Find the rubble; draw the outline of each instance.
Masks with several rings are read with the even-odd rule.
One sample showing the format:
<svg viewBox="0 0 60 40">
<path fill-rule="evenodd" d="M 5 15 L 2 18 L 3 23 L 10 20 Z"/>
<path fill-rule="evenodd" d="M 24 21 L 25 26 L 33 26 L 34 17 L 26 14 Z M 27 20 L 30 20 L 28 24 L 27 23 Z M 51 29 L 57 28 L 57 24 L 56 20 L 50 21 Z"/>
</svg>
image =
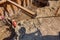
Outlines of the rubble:
<svg viewBox="0 0 60 40">
<path fill-rule="evenodd" d="M 25 11 L 10 3 L 6 3 L 6 6 L 5 3 L 3 7 L 2 5 L 2 9 L 1 7 L 0 10 L 1 10 L 0 13 L 2 13 L 3 16 L 7 18 L 11 18 L 12 20 L 10 21 L 15 20 L 16 23 L 17 21 L 16 25 L 17 24 L 15 28 L 11 25 L 8 23 L 10 25 L 4 25 L 6 24 L 2 22 L 4 21 L 0 20 L 0 40 L 60 40 L 59 38 L 60 36 L 60 32 L 59 34 L 60 30 L 60 15 L 59 17 L 60 13 L 59 11 L 60 9 L 59 6 L 60 8 L 60 1 L 50 1 L 48 0 L 49 4 L 47 7 L 46 5 L 43 7 L 37 7 L 37 6 L 32 4 L 32 0 L 25 0 L 21 2 L 22 1 L 16 0 L 18 1 L 14 0 L 16 1 L 12 0 L 15 4 L 15 2 L 26 9 L 30 10 L 36 13 L 37 14 L 35 18 L 31 18 L 30 16 L 26 14 L 27 12 L 25 14 Z M 57 10 L 59 8 L 58 12 Z M 29 1 L 30 1 L 30 2 L 29 3 Z M 23 5 L 22 6 L 22 4 L 23 4 Z M 43 5 L 43 4 L 42 3 L 42 5 Z M 39 6 L 40 6 L 40 5 L 39 4 Z M 11 22 L 11 24 L 12 24 L 12 23 Z M 15 24 L 14 23 L 14 25 L 15 25 Z M 56 11 L 57 11 L 57 12 L 56 12 Z"/>
</svg>

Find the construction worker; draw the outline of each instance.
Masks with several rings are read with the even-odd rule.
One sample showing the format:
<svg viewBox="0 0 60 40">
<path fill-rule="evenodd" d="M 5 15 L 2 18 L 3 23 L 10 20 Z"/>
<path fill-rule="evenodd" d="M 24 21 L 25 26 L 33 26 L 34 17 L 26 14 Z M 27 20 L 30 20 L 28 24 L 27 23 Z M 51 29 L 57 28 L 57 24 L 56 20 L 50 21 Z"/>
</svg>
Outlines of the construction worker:
<svg viewBox="0 0 60 40">
<path fill-rule="evenodd" d="M 7 20 L 8 24 L 12 25 L 15 29 L 17 25 L 17 24 L 15 20 L 14 19 L 12 20 L 8 18 Z"/>
<path fill-rule="evenodd" d="M 7 19 L 7 23 L 11 25 L 7 25 L 9 26 L 9 29 L 7 29 L 10 33 L 11 31 L 11 35 L 9 37 L 2 39 L 5 40 L 13 40 L 17 39 L 17 35 L 15 30 L 16 24 L 15 20 Z"/>
<path fill-rule="evenodd" d="M 17 39 L 17 35 L 16 30 L 17 24 L 15 20 L 13 19 L 8 18 L 5 20 L 7 24 L 5 24 L 9 26 L 9 30 L 11 30 L 10 33 L 11 31 L 11 36 L 10 34 L 9 38 L 6 39 Z"/>
<path fill-rule="evenodd" d="M 14 27 L 15 29 L 17 24 L 15 20 L 12 20 L 12 24 Z"/>
</svg>

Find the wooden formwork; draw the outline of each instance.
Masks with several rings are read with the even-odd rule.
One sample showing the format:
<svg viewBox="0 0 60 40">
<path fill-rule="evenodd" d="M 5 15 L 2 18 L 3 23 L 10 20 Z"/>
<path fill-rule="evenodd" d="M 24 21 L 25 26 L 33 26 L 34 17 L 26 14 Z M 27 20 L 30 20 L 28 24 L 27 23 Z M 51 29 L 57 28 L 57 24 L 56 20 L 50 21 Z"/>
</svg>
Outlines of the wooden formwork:
<svg viewBox="0 0 60 40">
<path fill-rule="evenodd" d="M 20 8 L 19 8 L 16 6 L 12 4 L 7 2 L 8 3 L 3 4 L 2 9 L 0 6 L 0 11 L 1 9 L 0 13 L 3 14 L 5 13 L 3 12 L 7 12 L 8 16 L 11 16 L 15 14 L 18 14 Z M 31 0 L 11 0 L 18 4 L 24 7 L 30 6 L 31 2 Z"/>
<path fill-rule="evenodd" d="M 2 6 L 0 6 L 0 14 L 5 16 L 5 17 L 12 17 L 12 16 L 14 17 L 13 15 L 15 15 L 18 14 L 18 12 L 19 12 L 20 8 L 17 7 L 18 7 L 12 4 L 7 2 L 8 3 L 2 4 Z M 11 0 L 18 4 L 21 5 L 21 6 L 26 7 L 29 6 L 29 4 L 30 2 L 29 2 L 30 0 Z M 4 27 L 0 31 L 3 31 L 3 33 L 1 33 L 1 35 L 0 35 L 0 40 L 2 40 L 3 38 L 7 37 L 7 35 L 10 35 L 9 33 L 11 32 L 7 32 L 6 28 L 5 29 L 3 29 Z M 5 35 L 7 33 L 7 35 Z M 5 33 L 4 30 L 5 30 Z M 6 27 L 8 27 L 6 26 Z M 22 3 L 23 3 L 23 4 Z M 22 16 L 21 16 L 22 17 Z"/>
<path fill-rule="evenodd" d="M 38 15 L 36 19 L 27 20 L 25 21 L 23 20 L 23 21 L 21 21 L 22 24 L 25 25 L 26 29 L 28 29 L 28 27 L 31 28 L 30 31 L 32 30 L 33 27 L 35 26 L 33 25 L 33 21 L 36 26 L 37 27 L 40 29 L 43 34 L 53 34 L 56 33 L 55 30 L 58 32 L 60 28 L 59 27 L 60 25 L 59 24 L 60 21 L 59 20 L 60 20 L 60 17 L 53 17 L 52 18 L 48 16 L 53 16 L 53 13 L 55 13 L 55 10 L 53 10 L 54 12 L 51 11 L 49 11 L 52 10 L 52 8 L 46 8 L 44 9 L 44 8 L 37 9 L 38 12 Z M 21 10 L 17 7 L 15 5 L 11 4 L 11 3 L 7 4 L 7 7 L 5 6 L 0 7 L 0 12 L 3 16 L 4 12 L 7 12 L 8 11 L 8 13 L 5 13 L 5 14 L 9 14 L 9 15 L 15 15 L 15 14 L 18 14 L 18 11 Z M 19 4 L 20 5 L 24 7 L 30 6 L 32 2 L 31 0 L 25 0 L 22 2 L 23 1 L 17 0 L 15 1 L 15 0 L 11 0 Z M 3 37 L 0 40 L 2 40 L 3 38 L 5 38 L 5 34 L 7 34 L 6 36 L 9 35 L 10 32 L 6 33 L 7 30 L 6 30 L 6 28 L 3 27 L 2 29 L 3 29 L 3 32 L 0 31 L 1 32 L 0 37 Z M 22 19 L 20 17 L 23 17 L 21 16 L 19 17 L 19 19 Z M 58 30 L 56 30 L 57 29 L 57 25 L 58 25 Z M 52 27 L 55 29 L 53 30 Z M 7 8 L 4 10 L 4 8 Z M 26 19 L 26 17 L 23 18 L 23 19 L 25 18 Z M 24 4 L 22 5 L 22 3 Z M 47 29 L 48 31 L 46 31 Z M 7 26 L 4 26 L 7 27 Z M 38 17 L 40 17 L 38 18 Z M 54 20 L 52 21 L 52 20 Z M 32 22 L 30 23 L 30 22 Z M 26 23 L 24 24 L 24 23 Z M 31 2 L 30 1 L 31 1 Z M 55 6 L 54 7 L 55 7 Z M 48 11 L 48 12 L 47 12 Z M 51 13 L 52 12 L 52 13 Z M 16 20 L 17 20 L 17 19 Z M 59 19 L 59 20 L 58 20 Z M 19 20 L 20 21 L 20 20 Z M 24 21 L 24 22 L 23 22 Z M 47 23 L 46 23 L 47 22 Z M 30 26 L 31 25 L 31 26 Z M 52 25 L 53 25 L 53 26 Z M 56 26 L 55 26 L 56 25 Z M 32 28 L 31 27 L 32 27 Z M 4 29 L 3 28 L 4 28 Z M 1 30 L 1 29 L 0 29 Z M 44 30 L 43 30 L 44 29 Z M 6 31 L 5 31 L 6 30 Z"/>
</svg>

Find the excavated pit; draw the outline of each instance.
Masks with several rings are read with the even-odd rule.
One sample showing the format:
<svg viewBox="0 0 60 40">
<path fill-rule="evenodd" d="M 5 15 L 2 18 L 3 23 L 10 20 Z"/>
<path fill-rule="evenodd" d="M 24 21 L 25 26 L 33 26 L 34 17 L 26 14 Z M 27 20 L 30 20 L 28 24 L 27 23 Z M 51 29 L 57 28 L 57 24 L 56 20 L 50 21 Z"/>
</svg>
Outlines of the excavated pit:
<svg viewBox="0 0 60 40">
<path fill-rule="evenodd" d="M 22 26 L 20 26 L 21 31 L 24 30 L 22 33 L 20 33 L 21 35 L 20 36 L 23 36 L 24 33 L 24 37 L 20 37 L 21 40 L 59 40 L 59 32 L 60 32 L 60 12 L 59 11 L 60 11 L 60 9 L 57 11 L 58 8 L 60 6 L 60 1 L 48 1 L 49 2 L 49 6 L 45 6 L 45 7 L 37 7 L 36 5 L 32 5 L 25 8 L 28 8 L 30 10 L 34 11 L 34 12 L 37 12 L 37 16 L 33 20 L 31 17 L 25 14 L 22 9 L 22 10 L 16 7 L 16 6 L 13 6 L 14 7 L 14 11 L 12 12 L 11 9 L 9 10 L 9 13 L 11 13 L 11 14 L 8 14 L 13 16 L 10 16 L 12 19 L 15 19 L 17 23 L 21 23 L 22 24 Z M 9 30 L 9 26 L 6 26 L 2 21 L 0 21 L 0 40 L 2 40 L 5 39 L 6 40 L 5 38 L 7 38 L 10 37 L 11 33 L 12 30 Z M 21 29 L 21 27 L 24 27 L 23 29 Z M 9 4 L 8 5 L 9 7 L 8 8 L 10 8 Z M 18 11 L 18 9 L 21 11 Z M 17 8 L 15 9 L 15 7 Z M 16 30 L 18 30 L 17 28 Z M 8 40 L 10 40 L 9 38 Z M 7 12 L 4 12 L 7 13 Z M 13 13 L 14 12 L 14 14 Z M 17 14 L 17 13 L 19 13 Z M 6 15 L 8 15 L 6 14 Z M 55 14 L 57 14 L 55 15 Z M 24 28 L 26 28 L 24 29 Z M 13 10 L 13 9 L 12 10 Z M 6 10 L 5 10 L 6 11 Z M 57 12 L 56 12 L 57 11 Z M 3 12 L 2 12 L 3 13 Z M 7 17 L 7 16 L 6 16 Z M 8 30 L 7 30 L 8 29 Z"/>
</svg>

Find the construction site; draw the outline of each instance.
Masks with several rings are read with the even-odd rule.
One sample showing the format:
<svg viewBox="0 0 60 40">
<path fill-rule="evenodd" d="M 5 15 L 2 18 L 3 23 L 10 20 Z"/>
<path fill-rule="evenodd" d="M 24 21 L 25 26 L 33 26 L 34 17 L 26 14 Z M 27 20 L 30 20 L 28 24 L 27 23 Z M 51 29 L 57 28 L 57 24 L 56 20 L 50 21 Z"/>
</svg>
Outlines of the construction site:
<svg viewBox="0 0 60 40">
<path fill-rule="evenodd" d="M 0 0 L 0 40 L 60 40 L 60 0 Z"/>
</svg>

